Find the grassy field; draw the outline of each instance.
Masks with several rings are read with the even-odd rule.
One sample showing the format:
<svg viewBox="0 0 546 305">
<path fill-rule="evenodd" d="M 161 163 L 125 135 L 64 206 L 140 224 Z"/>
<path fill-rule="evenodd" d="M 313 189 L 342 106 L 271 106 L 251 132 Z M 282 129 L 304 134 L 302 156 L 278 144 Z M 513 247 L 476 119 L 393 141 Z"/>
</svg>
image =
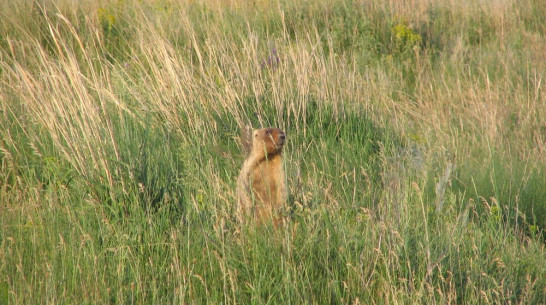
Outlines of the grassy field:
<svg viewBox="0 0 546 305">
<path fill-rule="evenodd" d="M 0 2 L 0 304 L 516 304 L 543 304 L 546 294 L 546 2 L 538 0 L 415 0 L 255 1 L 88 0 L 9 0 Z M 290 194 L 287 225 L 281 229 L 234 222 L 236 177 L 244 159 L 239 136 L 245 123 L 257 127 L 276 126 L 286 130 L 285 163 Z"/>
</svg>

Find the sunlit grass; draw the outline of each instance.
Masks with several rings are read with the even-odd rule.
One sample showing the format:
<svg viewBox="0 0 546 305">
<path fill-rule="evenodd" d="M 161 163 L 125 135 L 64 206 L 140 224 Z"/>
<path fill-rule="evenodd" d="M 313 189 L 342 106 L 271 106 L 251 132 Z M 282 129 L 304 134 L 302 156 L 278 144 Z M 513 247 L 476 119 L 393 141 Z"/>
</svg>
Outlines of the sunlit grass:
<svg viewBox="0 0 546 305">
<path fill-rule="evenodd" d="M 0 301 L 18 304 L 51 303 L 199 303 L 250 304 L 499 303 L 539 304 L 545 299 L 546 275 L 544 244 L 546 221 L 546 103 L 543 82 L 546 65 L 545 11 L 538 1 L 472 1 L 459 4 L 448 1 L 332 1 L 292 2 L 200 1 L 185 3 L 166 1 L 27 1 L 3 1 L 0 11 Z M 285 163 L 290 194 L 287 225 L 280 230 L 235 222 L 235 182 L 244 157 L 239 137 L 246 123 L 255 127 L 278 126 L 287 132 Z"/>
</svg>

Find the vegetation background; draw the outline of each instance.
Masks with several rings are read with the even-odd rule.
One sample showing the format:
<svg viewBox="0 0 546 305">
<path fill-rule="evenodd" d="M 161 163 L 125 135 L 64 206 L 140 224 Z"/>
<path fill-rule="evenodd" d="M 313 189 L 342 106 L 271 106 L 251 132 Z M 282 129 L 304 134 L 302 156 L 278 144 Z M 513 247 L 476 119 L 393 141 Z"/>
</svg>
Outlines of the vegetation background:
<svg viewBox="0 0 546 305">
<path fill-rule="evenodd" d="M 365 0 L 272 1 L 212 0 L 208 1 L 130 0 L 9 0 L 0 2 L 0 304 L 195 304 L 542 304 L 546 298 L 546 93 L 546 2 L 538 0 Z M 234 223 L 235 180 L 244 158 L 238 137 L 244 124 L 281 127 L 287 132 L 286 167 L 291 196 L 287 213 L 291 221 L 281 230 Z"/>
</svg>

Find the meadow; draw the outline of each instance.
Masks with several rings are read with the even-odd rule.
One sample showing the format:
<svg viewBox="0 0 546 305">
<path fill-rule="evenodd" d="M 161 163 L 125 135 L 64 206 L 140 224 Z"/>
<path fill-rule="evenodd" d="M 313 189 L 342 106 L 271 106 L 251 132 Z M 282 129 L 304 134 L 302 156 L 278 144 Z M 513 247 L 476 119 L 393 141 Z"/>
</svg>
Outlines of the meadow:
<svg viewBox="0 0 546 305">
<path fill-rule="evenodd" d="M 209 0 L 182 1 L 164 0 L 9 0 L 0 2 L 0 304 L 544 304 L 546 292 L 546 2 L 538 0 L 357 0 L 277 1 Z M 287 135 L 284 156 L 290 194 L 285 214 L 289 221 L 280 229 L 235 221 L 237 176 L 244 159 L 240 135 L 247 123 L 255 128 L 271 126 L 283 128 Z"/>
</svg>

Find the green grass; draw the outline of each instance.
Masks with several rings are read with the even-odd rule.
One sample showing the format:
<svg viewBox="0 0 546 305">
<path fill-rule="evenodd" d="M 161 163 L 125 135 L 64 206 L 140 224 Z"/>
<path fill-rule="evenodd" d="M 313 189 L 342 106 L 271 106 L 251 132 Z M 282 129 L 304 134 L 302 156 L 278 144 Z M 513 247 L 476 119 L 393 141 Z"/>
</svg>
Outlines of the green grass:
<svg viewBox="0 0 546 305">
<path fill-rule="evenodd" d="M 0 12 L 0 304 L 107 304 L 302 304 L 541 304 L 546 297 L 546 173 L 545 8 L 541 1 L 468 1 L 463 4 L 441 1 L 197 1 L 186 3 L 167 1 L 24 1 L 2 1 Z M 235 222 L 235 184 L 244 156 L 239 136 L 246 123 L 254 127 L 277 126 L 286 130 L 285 164 L 290 193 L 287 225 L 280 230 Z"/>
</svg>

